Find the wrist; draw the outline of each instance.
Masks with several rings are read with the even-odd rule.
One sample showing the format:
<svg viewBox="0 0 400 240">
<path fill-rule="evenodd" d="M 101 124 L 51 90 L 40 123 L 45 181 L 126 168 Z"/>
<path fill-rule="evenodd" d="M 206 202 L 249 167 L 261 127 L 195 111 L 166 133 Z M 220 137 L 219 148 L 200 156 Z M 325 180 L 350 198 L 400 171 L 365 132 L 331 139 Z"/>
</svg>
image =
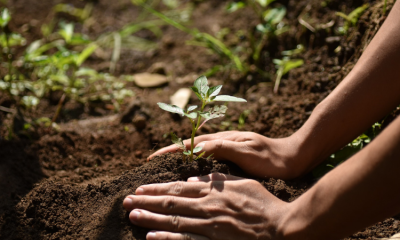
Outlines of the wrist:
<svg viewBox="0 0 400 240">
<path fill-rule="evenodd" d="M 277 240 L 306 239 L 311 239 L 307 232 L 307 227 L 308 225 L 307 218 L 302 218 L 301 210 L 300 212 L 296 202 L 288 203 L 286 212 L 278 223 L 277 227 L 277 231 L 276 238 Z"/>
<path fill-rule="evenodd" d="M 311 151 L 314 151 L 309 147 L 313 145 L 307 145 L 304 137 L 299 134 L 295 133 L 289 137 L 280 139 L 273 139 L 273 143 L 275 151 L 272 159 L 279 159 L 283 165 L 285 170 L 285 174 L 280 178 L 285 179 L 292 179 L 300 176 L 304 174 L 309 170 L 310 162 L 314 159 Z"/>
</svg>

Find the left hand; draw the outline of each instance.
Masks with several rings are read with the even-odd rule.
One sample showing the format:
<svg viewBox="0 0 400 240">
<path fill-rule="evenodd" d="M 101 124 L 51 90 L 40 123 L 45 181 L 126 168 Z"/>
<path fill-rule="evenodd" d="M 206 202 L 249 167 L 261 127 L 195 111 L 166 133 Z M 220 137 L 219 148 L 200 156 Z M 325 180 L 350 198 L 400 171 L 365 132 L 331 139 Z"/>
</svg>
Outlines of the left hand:
<svg viewBox="0 0 400 240">
<path fill-rule="evenodd" d="M 130 212 L 129 218 L 133 224 L 155 230 L 148 233 L 146 239 L 193 239 L 198 240 L 219 239 L 276 239 L 279 224 L 286 211 L 288 203 L 283 202 L 271 194 L 259 182 L 222 174 L 215 173 L 207 176 L 190 178 L 185 182 L 175 182 L 140 186 L 136 191 L 136 195 L 127 196 L 123 203 L 124 208 Z"/>
</svg>

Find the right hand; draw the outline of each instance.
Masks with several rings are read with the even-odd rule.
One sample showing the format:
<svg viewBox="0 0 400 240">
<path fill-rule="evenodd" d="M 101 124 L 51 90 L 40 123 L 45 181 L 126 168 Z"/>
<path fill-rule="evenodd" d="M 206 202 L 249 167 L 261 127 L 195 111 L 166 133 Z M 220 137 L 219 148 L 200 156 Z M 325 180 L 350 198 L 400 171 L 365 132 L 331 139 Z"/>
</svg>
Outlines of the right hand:
<svg viewBox="0 0 400 240">
<path fill-rule="evenodd" d="M 271 139 L 252 132 L 226 131 L 213 134 L 202 135 L 195 138 L 194 143 L 195 147 L 203 146 L 202 151 L 206 152 L 204 156 L 208 156 L 212 154 L 215 159 L 232 161 L 249 174 L 264 178 L 271 177 L 285 179 L 290 179 L 298 176 L 297 172 L 292 171 L 296 168 L 290 167 L 293 163 L 292 159 L 296 156 L 295 148 L 290 142 L 289 138 L 283 139 Z M 172 152 L 182 151 L 174 144 L 157 151 L 148 157 L 148 161 L 156 155 Z M 187 149 L 190 149 L 190 139 L 183 141 Z"/>
</svg>

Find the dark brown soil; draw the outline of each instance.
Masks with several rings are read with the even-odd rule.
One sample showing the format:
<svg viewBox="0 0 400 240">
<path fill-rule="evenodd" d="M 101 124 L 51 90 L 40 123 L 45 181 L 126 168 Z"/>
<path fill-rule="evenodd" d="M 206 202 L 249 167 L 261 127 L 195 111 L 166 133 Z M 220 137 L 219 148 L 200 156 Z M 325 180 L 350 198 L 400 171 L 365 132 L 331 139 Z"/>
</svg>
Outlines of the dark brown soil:
<svg viewBox="0 0 400 240">
<path fill-rule="evenodd" d="M 233 164 L 204 159 L 183 165 L 177 153 L 158 157 L 146 164 L 146 159 L 152 151 L 172 143 L 164 135 L 173 131 L 182 138 L 190 137 L 190 125 L 186 120 L 163 111 L 156 106 L 157 101 L 168 102 L 170 95 L 180 88 L 190 86 L 191 81 L 183 83 L 172 81 L 159 89 L 143 89 L 131 86 L 137 95 L 124 104 L 120 114 L 116 115 L 104 104 L 89 107 L 68 100 L 58 120 L 60 131 L 39 126 L 27 131 L 20 128 L 24 121 L 44 116 L 52 118 L 59 97 L 49 96 L 43 100 L 37 110 L 24 112 L 24 118 L 12 113 L 0 112 L 0 217 L 0 239 L 144 239 L 148 230 L 133 226 L 122 207 L 122 199 L 128 194 L 132 194 L 137 187 L 144 184 L 186 180 L 189 176 L 205 175 L 212 172 L 220 172 L 251 178 Z M 364 49 L 385 19 L 381 14 L 382 1 L 353 0 L 345 1 L 334 0 L 326 1 L 327 7 L 321 6 L 321 1 L 290 1 L 276 1 L 287 6 L 288 12 L 286 20 L 291 30 L 267 44 L 265 50 L 271 53 L 263 57 L 263 70 L 271 74 L 271 80 L 254 72 L 238 77 L 236 72 L 218 74 L 210 79 L 213 85 L 224 83 L 223 93 L 242 96 L 248 100 L 247 104 L 228 105 L 228 116 L 223 120 L 214 120 L 200 130 L 202 134 L 234 129 L 252 131 L 271 137 L 282 137 L 291 135 L 306 121 L 314 107 L 329 94 L 352 68 Z M 159 42 L 159 48 L 148 52 L 133 50 L 124 50 L 116 69 L 117 74 L 130 74 L 148 71 L 154 63 L 161 62 L 172 78 L 192 78 L 220 63 L 217 56 L 209 54 L 203 47 L 184 45 L 190 37 L 170 26 L 164 26 L 161 39 L 146 31 L 138 32 L 139 36 Z M 7 5 L 14 16 L 10 27 L 12 31 L 20 32 L 29 42 L 41 38 L 40 25 L 49 21 L 50 10 L 56 3 L 66 2 L 82 8 L 87 2 L 94 2 L 93 17 L 96 21 L 87 28 L 78 24 L 78 28 L 94 39 L 103 33 L 119 29 L 141 13 L 140 9 L 134 6 L 127 0 L 116 1 L 114 5 L 105 0 L 89 1 L 68 1 L 14 0 Z M 232 40 L 231 45 L 240 44 L 234 41 L 234 31 L 245 30 L 257 20 L 252 12 L 246 10 L 227 15 L 225 8 L 227 1 L 196 1 L 190 24 L 204 31 L 214 34 L 216 29 L 227 27 L 233 29 L 227 40 Z M 336 11 L 348 12 L 369 1 L 372 5 L 361 18 L 357 27 L 351 28 L 346 36 L 338 36 L 331 30 L 322 29 L 312 32 L 298 23 L 298 16 L 306 14 L 310 25 L 324 24 L 334 20 L 334 29 L 343 24 L 343 20 L 335 15 Z M 273 94 L 271 81 L 274 77 L 275 69 L 271 59 L 281 57 L 281 51 L 295 48 L 299 42 L 308 49 L 299 56 L 307 63 L 289 73 L 282 81 L 279 94 Z M 273 194 L 286 201 L 292 201 L 313 185 L 314 179 L 310 176 L 290 181 L 271 179 L 257 179 Z M 396 218 L 390 218 L 357 233 L 345 239 L 372 239 L 388 237 L 400 231 L 400 221 Z M 108 71 L 109 60 L 95 55 L 86 64 L 100 71 Z M 0 106 L 14 108 L 16 103 L 0 92 Z M 251 111 L 243 127 L 238 122 L 241 113 L 247 109 Z M 59 18 L 73 19 L 69 16 L 60 14 Z M 196 99 L 193 95 L 190 102 L 196 104 Z M 139 122 L 135 121 L 138 117 L 146 120 Z M 12 122 L 14 133 L 9 131 Z M 388 1 L 389 9 L 394 1 Z"/>
</svg>

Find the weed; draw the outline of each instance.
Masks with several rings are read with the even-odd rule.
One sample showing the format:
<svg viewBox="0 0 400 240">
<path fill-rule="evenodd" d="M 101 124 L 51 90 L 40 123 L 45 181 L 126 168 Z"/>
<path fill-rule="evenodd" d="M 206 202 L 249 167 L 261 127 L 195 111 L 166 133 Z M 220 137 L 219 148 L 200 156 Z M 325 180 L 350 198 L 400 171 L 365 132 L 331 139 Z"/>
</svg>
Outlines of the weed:
<svg viewBox="0 0 400 240">
<path fill-rule="evenodd" d="M 351 142 L 335 153 L 333 154 L 326 160 L 315 168 L 312 173 L 315 178 L 319 178 L 348 159 L 356 153 L 362 149 L 376 137 L 380 132 L 382 123 L 377 122 L 370 127 L 367 131 L 359 136 Z"/>
<path fill-rule="evenodd" d="M 369 4 L 368 3 L 359 7 L 354 10 L 348 15 L 342 12 L 336 12 L 336 15 L 341 17 L 345 19 L 345 23 L 343 27 L 339 29 L 339 31 L 341 34 L 345 34 L 347 33 L 350 26 L 355 26 L 357 23 L 359 18 L 363 13 L 369 6 Z"/>
<path fill-rule="evenodd" d="M 273 92 L 277 94 L 280 83 L 282 77 L 292 69 L 302 66 L 305 62 L 301 59 L 290 59 L 290 57 L 303 51 L 304 47 L 302 45 L 298 45 L 296 49 L 292 50 L 283 51 L 281 54 L 285 56 L 281 59 L 275 59 L 272 61 L 276 64 L 277 70 L 276 76 L 277 75 Z"/>
<path fill-rule="evenodd" d="M 238 55 L 234 54 L 224 43 L 217 38 L 207 33 L 201 32 L 197 29 L 190 29 L 186 27 L 180 23 L 165 15 L 157 11 L 140 0 L 132 0 L 133 3 L 142 7 L 151 13 L 164 21 L 168 24 L 178 29 L 191 35 L 195 40 L 197 42 L 202 43 L 199 45 L 205 46 L 210 49 L 214 52 L 221 56 L 223 56 L 231 60 L 234 65 L 239 71 L 244 73 L 248 71 L 248 68 L 244 65 L 243 65 L 241 60 Z"/>
<path fill-rule="evenodd" d="M 175 134 L 171 133 L 172 142 L 176 144 L 183 152 L 184 160 L 185 162 L 185 155 L 190 157 L 189 161 L 193 161 L 193 154 L 201 151 L 203 149 L 199 147 L 194 148 L 194 139 L 196 131 L 202 127 L 207 121 L 224 116 L 227 109 L 226 105 L 216 105 L 212 107 L 205 111 L 206 105 L 210 103 L 219 101 L 228 102 L 246 102 L 245 99 L 235 97 L 227 95 L 217 95 L 221 92 L 222 84 L 214 87 L 209 87 L 207 79 L 204 75 L 195 80 L 194 84 L 191 88 L 201 102 L 200 111 L 193 111 L 199 107 L 195 105 L 190 106 L 185 110 L 177 106 L 164 103 L 158 103 L 159 107 L 164 110 L 170 112 L 179 114 L 188 118 L 192 124 L 191 145 L 191 149 L 187 150 L 181 138 L 178 138 Z M 205 153 L 204 152 L 198 156 L 200 157 Z M 202 118 L 204 120 L 202 123 Z"/>
</svg>

